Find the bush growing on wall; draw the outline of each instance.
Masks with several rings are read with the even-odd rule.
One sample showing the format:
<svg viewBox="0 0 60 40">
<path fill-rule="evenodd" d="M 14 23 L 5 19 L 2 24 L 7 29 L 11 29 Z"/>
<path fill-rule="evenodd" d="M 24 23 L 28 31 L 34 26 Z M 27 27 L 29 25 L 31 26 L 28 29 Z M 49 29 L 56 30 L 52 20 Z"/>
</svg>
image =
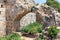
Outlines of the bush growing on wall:
<svg viewBox="0 0 60 40">
<path fill-rule="evenodd" d="M 31 8 L 31 13 L 33 11 L 35 7 L 33 5 Z"/>
<path fill-rule="evenodd" d="M 30 23 L 30 24 L 26 26 L 21 28 L 21 32 L 26 32 L 24 33 L 32 34 L 41 33 L 42 31 L 42 24 L 35 22 L 34 23 Z"/>
<path fill-rule="evenodd" d="M 48 33 L 51 38 L 55 38 L 57 35 L 58 31 L 56 27 L 57 26 L 52 26 L 48 29 Z"/>
</svg>

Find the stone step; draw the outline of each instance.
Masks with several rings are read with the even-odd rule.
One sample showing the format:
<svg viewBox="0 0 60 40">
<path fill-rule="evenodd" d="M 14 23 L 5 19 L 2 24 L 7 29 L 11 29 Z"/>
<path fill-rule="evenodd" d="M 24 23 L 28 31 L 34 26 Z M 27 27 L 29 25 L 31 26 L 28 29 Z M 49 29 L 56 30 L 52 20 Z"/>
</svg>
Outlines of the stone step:
<svg viewBox="0 0 60 40">
<path fill-rule="evenodd" d="M 57 29 L 60 29 L 60 26 L 57 26 Z M 47 27 L 44 29 L 48 29 L 50 27 Z"/>
<path fill-rule="evenodd" d="M 57 27 L 58 30 L 60 30 L 60 27 Z"/>
<path fill-rule="evenodd" d="M 60 39 L 53 39 L 56 40 L 60 40 Z"/>
</svg>

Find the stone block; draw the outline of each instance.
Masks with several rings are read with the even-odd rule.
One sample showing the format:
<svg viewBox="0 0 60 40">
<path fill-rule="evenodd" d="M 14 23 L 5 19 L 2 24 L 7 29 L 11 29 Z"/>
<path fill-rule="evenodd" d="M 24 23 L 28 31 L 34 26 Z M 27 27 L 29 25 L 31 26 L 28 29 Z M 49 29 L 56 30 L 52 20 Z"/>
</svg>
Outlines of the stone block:
<svg viewBox="0 0 60 40">
<path fill-rule="evenodd" d="M 0 21 L 0 36 L 2 36 L 6 35 L 6 22 L 4 21 Z"/>
<path fill-rule="evenodd" d="M 31 23 L 36 22 L 36 14 L 31 12 L 29 13 L 23 17 L 20 21 L 20 26 L 25 26 Z"/>
</svg>

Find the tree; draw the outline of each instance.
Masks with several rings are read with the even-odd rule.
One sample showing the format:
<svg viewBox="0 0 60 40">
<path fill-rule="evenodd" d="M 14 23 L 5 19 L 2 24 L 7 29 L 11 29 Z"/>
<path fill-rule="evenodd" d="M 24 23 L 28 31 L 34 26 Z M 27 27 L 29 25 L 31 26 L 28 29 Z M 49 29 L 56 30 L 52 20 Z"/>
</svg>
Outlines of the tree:
<svg viewBox="0 0 60 40">
<path fill-rule="evenodd" d="M 55 0 L 47 0 L 46 3 L 48 5 L 56 9 L 60 12 L 60 3 Z"/>
</svg>

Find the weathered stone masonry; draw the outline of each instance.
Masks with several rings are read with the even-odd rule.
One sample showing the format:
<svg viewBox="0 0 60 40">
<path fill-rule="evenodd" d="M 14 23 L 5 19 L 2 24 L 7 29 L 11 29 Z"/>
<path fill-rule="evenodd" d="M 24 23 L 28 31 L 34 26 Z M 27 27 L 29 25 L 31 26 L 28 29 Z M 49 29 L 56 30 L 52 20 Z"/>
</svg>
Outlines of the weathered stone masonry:
<svg viewBox="0 0 60 40">
<path fill-rule="evenodd" d="M 0 31 L 2 35 L 2 36 L 8 34 L 13 33 L 11 32 L 19 31 L 20 27 L 20 24 L 24 22 L 19 21 L 23 19 L 21 19 L 24 15 L 28 14 L 30 12 L 27 6 L 25 5 L 29 4 L 27 2 L 29 1 L 27 0 L 26 1 L 27 4 L 25 4 L 25 1 L 21 0 L 0 0 L 0 5 L 1 3 L 0 8 Z M 36 21 L 34 20 L 29 20 L 32 21 Z M 30 7 L 31 4 L 28 5 Z M 27 17 L 29 18 L 28 15 Z M 33 12 L 32 14 L 34 14 Z M 31 14 L 29 14 L 29 15 L 30 15 Z M 35 17 L 35 16 L 34 15 L 34 17 Z M 31 18 L 30 17 L 30 19 L 31 19 Z M 27 24 L 28 24 L 28 23 L 27 22 Z M 21 24 L 21 26 L 22 26 L 22 25 Z"/>
<path fill-rule="evenodd" d="M 56 10 L 52 8 L 47 5 L 41 4 L 43 5 L 38 5 L 36 6 L 34 0 L 0 0 L 0 35 L 3 36 L 7 34 L 14 33 L 12 32 L 20 31 L 20 27 L 23 26 L 25 26 L 29 24 L 30 23 L 36 22 L 36 21 L 43 24 L 43 27 L 53 26 L 57 24 L 58 25 L 59 24 L 58 21 L 60 21 L 60 15 Z M 31 7 L 34 6 L 35 6 L 35 9 L 34 7 L 31 13 Z M 49 8 L 50 8 L 50 9 L 49 10 Z"/>
</svg>

